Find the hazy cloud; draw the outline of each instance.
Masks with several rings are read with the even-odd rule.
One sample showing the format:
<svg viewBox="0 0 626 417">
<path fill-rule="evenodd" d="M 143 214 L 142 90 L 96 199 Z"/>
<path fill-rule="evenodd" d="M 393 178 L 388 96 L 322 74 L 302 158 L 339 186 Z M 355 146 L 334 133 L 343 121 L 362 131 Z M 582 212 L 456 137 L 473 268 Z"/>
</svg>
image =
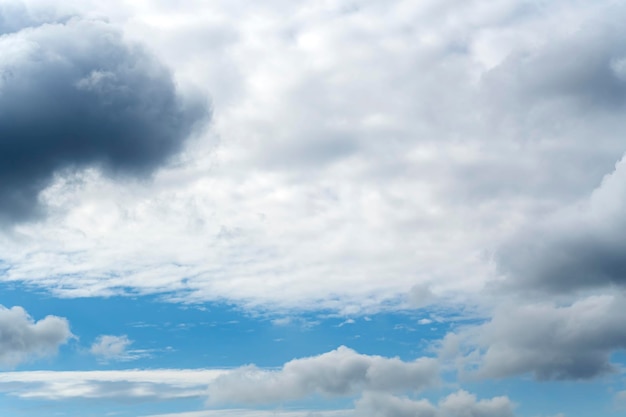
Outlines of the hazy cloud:
<svg viewBox="0 0 626 417">
<path fill-rule="evenodd" d="M 60 345 L 65 344 L 72 336 L 68 322 L 65 318 L 54 316 L 48 316 L 36 322 L 22 307 L 15 306 L 9 309 L 0 305 L 0 365 L 7 367 L 13 367 L 21 363 L 37 357 L 49 356 L 55 354 Z"/>
<path fill-rule="evenodd" d="M 0 374 L 0 390 L 21 398 L 45 400 L 96 399 L 104 398 L 121 401 L 136 400 L 153 400 L 183 398 L 198 398 L 206 395 L 206 385 L 225 371 L 219 370 L 193 369 L 156 369 L 150 370 L 88 371 L 45 371 L 7 372 Z"/>
</svg>

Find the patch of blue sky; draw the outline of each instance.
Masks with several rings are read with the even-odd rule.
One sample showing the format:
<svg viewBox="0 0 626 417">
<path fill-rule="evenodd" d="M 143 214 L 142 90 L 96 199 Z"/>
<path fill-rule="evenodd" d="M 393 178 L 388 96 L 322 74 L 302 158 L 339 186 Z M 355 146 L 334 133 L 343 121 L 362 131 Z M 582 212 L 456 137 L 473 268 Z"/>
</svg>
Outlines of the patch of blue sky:
<svg viewBox="0 0 626 417">
<path fill-rule="evenodd" d="M 159 368 L 195 368 L 234 367 L 252 363 L 262 367 L 275 367 L 295 358 L 320 354 L 344 345 L 363 353 L 399 357 L 406 360 L 433 353 L 428 351 L 431 341 L 439 339 L 448 330 L 449 322 L 420 324 L 421 315 L 402 313 L 389 313 L 350 318 L 326 316 L 322 314 L 310 313 L 280 318 L 251 314 L 229 305 L 220 304 L 186 305 L 163 302 L 156 296 L 60 299 L 17 285 L 2 285 L 0 303 L 8 307 L 20 305 L 37 321 L 50 314 L 67 318 L 77 339 L 62 347 L 59 357 L 22 365 L 20 369 L 37 369 L 44 366 L 48 369 L 116 369 L 134 367 Z M 127 349 L 142 352 L 134 361 L 98 361 L 87 351 L 99 335 L 126 335 L 132 342 Z"/>
</svg>

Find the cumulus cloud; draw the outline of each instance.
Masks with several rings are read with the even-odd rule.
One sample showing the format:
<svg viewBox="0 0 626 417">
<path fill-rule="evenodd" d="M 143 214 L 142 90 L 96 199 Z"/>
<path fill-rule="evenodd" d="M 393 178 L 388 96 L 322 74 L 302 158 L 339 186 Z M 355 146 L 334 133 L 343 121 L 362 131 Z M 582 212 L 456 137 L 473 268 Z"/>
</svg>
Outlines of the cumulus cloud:
<svg viewBox="0 0 626 417">
<path fill-rule="evenodd" d="M 626 285 L 626 245 L 622 237 L 626 229 L 626 160 L 622 159 L 616 166 L 614 171 L 605 177 L 589 198 L 555 212 L 522 230 L 503 245 L 498 254 L 499 266 L 508 279 L 504 285 L 534 291 L 545 291 L 549 293 L 570 293 L 576 291 Z"/>
<path fill-rule="evenodd" d="M 355 415 L 371 417 L 497 417 L 514 417 L 514 404 L 506 397 L 497 397 L 490 399 L 477 400 L 476 396 L 462 390 L 448 396 L 440 401 L 436 407 L 427 400 L 418 400 L 377 393 L 367 393 L 356 402 L 356 411 Z"/>
<path fill-rule="evenodd" d="M 618 367 L 611 363 L 611 353 L 626 349 L 626 318 L 623 313 L 624 296 L 620 295 L 590 297 L 579 300 L 568 306 L 558 306 L 548 303 L 505 307 L 498 309 L 487 323 L 448 335 L 442 344 L 448 357 L 454 351 L 461 351 L 465 356 L 465 364 L 470 375 L 486 378 L 502 378 L 516 375 L 531 374 L 536 380 L 578 380 L 589 379 L 617 371 Z"/>
<path fill-rule="evenodd" d="M 299 411 L 280 410 L 280 416 L 289 417 L 514 417 L 514 404 L 506 397 L 499 397 L 477 400 L 476 396 L 462 390 L 443 398 L 436 406 L 427 400 L 417 400 L 404 397 L 397 397 L 389 394 L 373 393 L 366 393 L 356 401 L 354 409 L 333 410 Z M 272 410 L 225 409 L 178 413 L 152 415 L 147 417 L 216 417 L 220 416 L 235 417 L 266 417 L 275 416 L 278 411 Z"/>
<path fill-rule="evenodd" d="M 64 344 L 73 336 L 70 330 L 68 321 L 64 318 L 53 316 L 48 316 L 36 322 L 22 307 L 15 306 L 9 309 L 0 305 L 0 365 L 7 367 L 12 367 L 34 358 L 54 355 L 59 347 Z"/>
<path fill-rule="evenodd" d="M 234 370 L 217 378 L 209 387 L 209 401 L 213 403 L 248 403 L 253 404 L 272 403 L 303 398 L 317 393 L 326 396 L 341 396 L 352 395 L 363 390 L 370 390 L 380 392 L 419 390 L 432 385 L 438 381 L 438 365 L 436 359 L 422 358 L 412 362 L 404 362 L 397 358 L 363 355 L 343 346 L 335 350 L 318 356 L 296 359 L 286 363 L 280 370 L 274 371 L 260 369 L 252 365 Z"/>
<path fill-rule="evenodd" d="M 128 43 L 113 26 L 105 22 L 74 17 L 44 23 L 35 19 L 19 19 L 21 15 L 31 16 L 21 8 L 10 8 L 5 6 L 0 9 L 0 22 L 13 22 L 13 13 L 21 12 L 15 21 L 26 27 L 2 26 L 5 33 L 0 40 L 3 58 L 0 64 L 0 135 L 3 139 L 0 145 L 0 218 L 11 221 L 28 219 L 42 211 L 37 199 L 40 192 L 51 183 L 54 174 L 66 169 L 81 169 L 87 166 L 96 166 L 111 174 L 148 174 L 179 150 L 195 124 L 205 115 L 202 106 L 185 102 L 178 95 L 170 73 L 159 61 L 138 45 Z"/>
</svg>

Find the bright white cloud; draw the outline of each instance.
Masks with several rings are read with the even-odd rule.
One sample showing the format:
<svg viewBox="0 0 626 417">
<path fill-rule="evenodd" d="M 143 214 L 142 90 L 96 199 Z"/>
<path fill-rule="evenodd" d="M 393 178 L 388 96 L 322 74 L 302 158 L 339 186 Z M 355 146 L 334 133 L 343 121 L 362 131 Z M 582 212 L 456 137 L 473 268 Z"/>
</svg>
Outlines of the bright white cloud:
<svg viewBox="0 0 626 417">
<path fill-rule="evenodd" d="M 0 366 L 7 367 L 13 367 L 21 363 L 35 358 L 54 355 L 60 346 L 68 342 L 72 335 L 68 322 L 65 318 L 54 316 L 48 316 L 36 322 L 22 307 L 17 306 L 9 308 L 0 305 Z"/>
<path fill-rule="evenodd" d="M 316 394 L 327 396 L 342 396 L 353 395 L 363 390 L 382 392 L 393 392 L 416 391 L 438 383 L 438 364 L 435 359 L 421 358 L 411 362 L 404 362 L 397 358 L 363 355 L 343 346 L 335 350 L 318 356 L 292 360 L 276 371 L 260 369 L 252 365 L 236 369 L 217 378 L 209 387 L 209 401 L 213 403 L 256 404 L 273 403 L 304 398 Z"/>
</svg>

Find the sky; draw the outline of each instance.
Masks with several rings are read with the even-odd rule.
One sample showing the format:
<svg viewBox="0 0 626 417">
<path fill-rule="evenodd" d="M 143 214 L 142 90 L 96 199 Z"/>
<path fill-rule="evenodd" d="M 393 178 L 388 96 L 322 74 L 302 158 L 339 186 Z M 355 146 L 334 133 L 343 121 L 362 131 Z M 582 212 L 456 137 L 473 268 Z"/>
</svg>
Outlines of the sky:
<svg viewBox="0 0 626 417">
<path fill-rule="evenodd" d="M 618 417 L 626 413 L 626 117 L 626 2 L 615 0 L 267 0 L 263 1 L 67 0 L 0 0 L 0 411 L 14 417 Z"/>
</svg>

